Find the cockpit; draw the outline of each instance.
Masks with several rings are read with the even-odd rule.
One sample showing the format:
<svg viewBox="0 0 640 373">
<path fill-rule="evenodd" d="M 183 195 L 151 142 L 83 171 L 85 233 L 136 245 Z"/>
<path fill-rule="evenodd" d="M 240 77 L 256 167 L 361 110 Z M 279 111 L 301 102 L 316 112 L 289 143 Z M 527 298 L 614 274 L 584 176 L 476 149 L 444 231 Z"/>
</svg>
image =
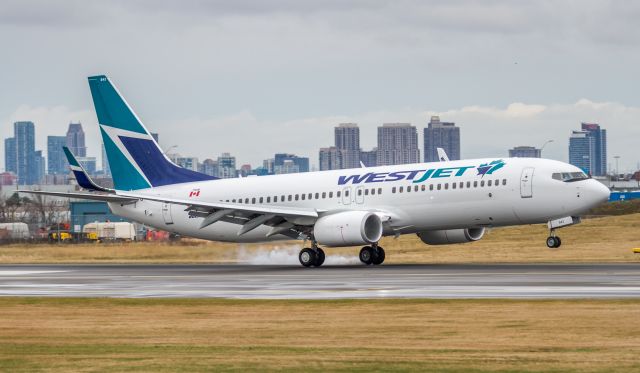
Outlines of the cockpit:
<svg viewBox="0 0 640 373">
<path fill-rule="evenodd" d="M 572 182 L 589 179 L 590 177 L 586 174 L 585 173 L 580 171 L 581 172 L 563 172 L 553 173 L 552 176 L 553 179 L 565 182 Z"/>
</svg>

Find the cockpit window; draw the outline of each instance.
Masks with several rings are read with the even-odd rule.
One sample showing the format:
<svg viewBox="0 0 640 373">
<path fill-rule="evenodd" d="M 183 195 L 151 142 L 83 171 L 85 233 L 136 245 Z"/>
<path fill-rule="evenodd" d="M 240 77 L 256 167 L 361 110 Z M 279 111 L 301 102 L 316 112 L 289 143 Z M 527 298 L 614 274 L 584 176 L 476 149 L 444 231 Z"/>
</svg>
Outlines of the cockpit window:
<svg viewBox="0 0 640 373">
<path fill-rule="evenodd" d="M 553 179 L 566 182 L 570 182 L 582 180 L 590 178 L 583 172 L 563 172 L 561 173 L 553 173 L 552 176 Z"/>
</svg>

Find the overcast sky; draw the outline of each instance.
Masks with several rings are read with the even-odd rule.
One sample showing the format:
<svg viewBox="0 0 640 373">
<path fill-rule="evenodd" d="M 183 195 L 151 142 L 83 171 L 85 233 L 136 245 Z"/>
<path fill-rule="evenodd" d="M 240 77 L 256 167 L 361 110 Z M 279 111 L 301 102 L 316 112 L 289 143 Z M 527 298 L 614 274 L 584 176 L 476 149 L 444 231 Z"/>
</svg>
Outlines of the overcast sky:
<svg viewBox="0 0 640 373">
<path fill-rule="evenodd" d="M 2 1 L 0 8 L 0 137 L 11 137 L 14 120 L 32 120 L 36 124 L 37 147 L 46 151 L 46 135 L 64 134 L 69 121 L 81 121 L 86 132 L 90 155 L 100 156 L 100 141 L 86 76 L 107 73 L 151 131 L 159 133 L 162 147 L 177 145 L 177 152 L 205 159 L 227 151 L 237 156 L 238 164 L 259 165 L 276 152 L 290 152 L 310 157 L 317 166 L 318 147 L 333 145 L 333 127 L 342 122 L 357 122 L 361 128 L 361 144 L 365 151 L 376 145 L 376 127 L 385 122 L 409 122 L 418 127 L 422 149 L 422 129 L 434 113 L 461 126 L 463 158 L 507 156 L 507 149 L 517 145 L 541 146 L 548 139 L 556 140 L 545 148 L 543 156 L 567 161 L 570 130 L 579 128 L 581 121 L 596 122 L 608 130 L 609 162 L 615 167 L 614 155 L 620 155 L 620 170 L 634 170 L 640 161 L 640 22 L 640 2 L 628 1 L 349 1 L 345 0 L 217 1 Z"/>
</svg>

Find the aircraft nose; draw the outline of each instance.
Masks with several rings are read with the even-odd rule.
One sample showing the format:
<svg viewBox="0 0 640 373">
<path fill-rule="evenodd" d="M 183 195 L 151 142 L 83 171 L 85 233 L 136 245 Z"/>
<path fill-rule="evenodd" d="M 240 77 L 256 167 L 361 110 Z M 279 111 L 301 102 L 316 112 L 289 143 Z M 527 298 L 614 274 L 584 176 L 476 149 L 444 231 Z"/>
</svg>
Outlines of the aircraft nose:
<svg viewBox="0 0 640 373">
<path fill-rule="evenodd" d="M 608 201 L 610 197 L 610 191 L 608 187 L 596 180 L 592 180 L 591 193 L 598 204 L 600 204 Z"/>
</svg>

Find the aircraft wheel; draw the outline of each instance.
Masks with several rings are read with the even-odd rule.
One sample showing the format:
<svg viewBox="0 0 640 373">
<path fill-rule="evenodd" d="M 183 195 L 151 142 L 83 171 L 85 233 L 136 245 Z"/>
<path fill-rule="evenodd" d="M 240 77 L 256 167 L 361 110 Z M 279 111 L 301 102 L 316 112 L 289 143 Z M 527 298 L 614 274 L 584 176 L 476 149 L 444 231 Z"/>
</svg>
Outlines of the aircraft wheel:
<svg viewBox="0 0 640 373">
<path fill-rule="evenodd" d="M 317 267 L 319 267 L 324 263 L 325 259 L 325 253 L 322 248 L 317 248 L 316 253 L 316 260 L 314 264 Z"/>
<path fill-rule="evenodd" d="M 317 260 L 316 255 L 316 254 L 312 249 L 308 248 L 305 248 L 300 251 L 299 256 L 299 260 L 301 264 L 305 267 L 309 267 L 315 264 L 316 260 Z"/>
<path fill-rule="evenodd" d="M 359 258 L 362 263 L 366 265 L 369 265 L 373 263 L 373 248 L 369 246 L 364 246 L 361 250 L 359 254 Z"/>
<path fill-rule="evenodd" d="M 385 259 L 385 252 L 383 248 L 378 246 L 376 251 L 376 249 L 372 250 L 374 254 L 372 260 L 372 264 L 377 265 L 379 265 L 383 263 Z"/>
<path fill-rule="evenodd" d="M 561 239 L 559 237 L 555 236 L 549 236 L 546 241 L 547 246 L 550 248 L 556 248 L 560 247 L 561 243 Z"/>
<path fill-rule="evenodd" d="M 555 244 L 555 248 L 557 248 L 561 246 L 561 241 L 560 237 L 556 236 L 555 239 L 556 243 Z"/>
</svg>

